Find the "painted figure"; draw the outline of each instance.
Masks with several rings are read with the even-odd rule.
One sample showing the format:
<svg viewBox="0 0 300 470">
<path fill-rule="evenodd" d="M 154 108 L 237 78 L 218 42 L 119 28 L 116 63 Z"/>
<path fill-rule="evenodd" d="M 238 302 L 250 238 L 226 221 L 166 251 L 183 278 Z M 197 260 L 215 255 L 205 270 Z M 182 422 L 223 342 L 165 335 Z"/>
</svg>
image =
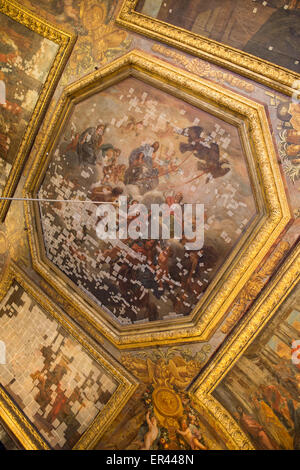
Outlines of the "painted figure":
<svg viewBox="0 0 300 470">
<path fill-rule="evenodd" d="M 218 144 L 204 139 L 201 134 L 203 133 L 203 128 L 199 126 L 193 126 L 183 130 L 183 134 L 188 137 L 188 143 L 180 143 L 180 150 L 183 154 L 188 151 L 193 152 L 193 154 L 198 160 L 198 169 L 203 171 L 205 173 L 210 173 L 213 178 L 218 178 L 227 174 L 230 170 L 229 166 L 223 167 L 229 164 L 229 160 L 220 158 L 220 150 Z M 208 182 L 209 178 L 205 181 Z"/>
<path fill-rule="evenodd" d="M 105 125 L 101 124 L 96 127 L 90 127 L 85 130 L 79 137 L 77 147 L 77 151 L 79 158 L 79 162 L 85 164 L 91 164 L 95 165 L 96 161 L 99 156 L 103 140 L 103 136 L 105 129 Z"/>
<path fill-rule="evenodd" d="M 150 411 L 148 411 L 146 415 L 146 419 L 148 426 L 148 432 L 145 434 L 144 439 L 144 446 L 140 449 L 143 450 L 150 450 L 153 444 L 156 440 L 158 436 L 159 432 L 159 430 L 157 424 L 157 420 L 155 416 L 150 417 Z"/>
<path fill-rule="evenodd" d="M 247 414 L 243 411 L 242 407 L 238 406 L 237 410 L 239 417 L 239 421 L 242 427 L 259 445 L 261 449 L 268 450 L 275 450 L 276 448 L 271 442 L 269 438 L 263 428 L 252 416 Z"/>
<path fill-rule="evenodd" d="M 291 418 L 294 424 L 294 435 L 293 446 L 294 450 L 300 450 L 300 407 L 299 403 L 292 399 L 288 400 L 288 405 L 290 413 Z"/>
</svg>

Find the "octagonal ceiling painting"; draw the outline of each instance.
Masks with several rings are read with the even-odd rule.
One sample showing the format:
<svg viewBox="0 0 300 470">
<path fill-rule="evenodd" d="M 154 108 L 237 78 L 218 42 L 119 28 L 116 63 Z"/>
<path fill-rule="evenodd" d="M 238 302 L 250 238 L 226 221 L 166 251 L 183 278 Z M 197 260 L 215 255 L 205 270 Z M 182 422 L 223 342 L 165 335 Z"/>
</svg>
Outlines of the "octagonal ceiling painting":
<svg viewBox="0 0 300 470">
<path fill-rule="evenodd" d="M 115 320 L 122 325 L 172 319 L 189 315 L 257 213 L 243 148 L 238 128 L 168 93 L 134 77 L 129 77 L 89 97 L 75 105 L 52 152 L 49 166 L 38 192 L 40 199 L 81 200 L 85 203 L 60 202 L 40 204 L 43 237 L 47 258 Z M 200 250 L 186 250 L 186 239 L 173 239 L 171 229 L 171 239 L 117 239 L 102 240 L 97 237 L 96 228 L 98 222 L 97 203 L 117 203 L 120 196 L 127 196 L 128 207 L 143 203 L 151 212 L 151 204 L 204 204 L 204 247 Z M 171 212 L 171 218 L 177 215 Z"/>
</svg>

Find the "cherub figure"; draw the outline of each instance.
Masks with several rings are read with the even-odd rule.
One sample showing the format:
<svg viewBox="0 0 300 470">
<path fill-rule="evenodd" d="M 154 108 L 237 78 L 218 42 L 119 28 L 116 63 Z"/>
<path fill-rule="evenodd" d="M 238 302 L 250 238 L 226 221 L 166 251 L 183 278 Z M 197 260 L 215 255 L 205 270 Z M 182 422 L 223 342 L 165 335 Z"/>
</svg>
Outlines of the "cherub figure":
<svg viewBox="0 0 300 470">
<path fill-rule="evenodd" d="M 188 425 L 185 417 L 182 417 L 180 421 L 180 429 L 177 429 L 177 433 L 181 435 L 186 443 L 189 445 L 192 450 L 207 450 L 207 448 L 202 444 L 201 443 L 192 431 Z"/>
<path fill-rule="evenodd" d="M 157 425 L 157 420 L 155 416 L 153 415 L 150 419 L 150 410 L 149 410 L 146 415 L 146 419 L 148 426 L 148 432 L 145 434 L 144 439 L 144 446 L 140 449 L 143 450 L 150 450 L 150 449 L 157 438 L 159 433 L 159 429 Z"/>
</svg>

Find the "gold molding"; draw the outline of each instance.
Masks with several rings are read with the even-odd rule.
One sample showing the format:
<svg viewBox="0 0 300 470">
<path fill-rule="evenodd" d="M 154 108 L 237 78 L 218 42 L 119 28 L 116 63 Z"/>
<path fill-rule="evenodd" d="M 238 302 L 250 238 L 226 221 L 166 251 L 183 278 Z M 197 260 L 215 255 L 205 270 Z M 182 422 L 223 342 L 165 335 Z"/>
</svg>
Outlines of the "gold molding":
<svg viewBox="0 0 300 470">
<path fill-rule="evenodd" d="M 0 301 L 4 298 L 14 280 L 48 313 L 76 340 L 77 340 L 94 360 L 101 365 L 108 374 L 113 377 L 118 384 L 117 388 L 108 402 L 98 414 L 94 420 L 72 449 L 77 450 L 83 450 L 92 449 L 97 443 L 103 434 L 130 398 L 138 386 L 138 382 L 118 362 L 109 355 L 93 341 L 60 309 L 43 293 L 37 285 L 30 280 L 27 276 L 15 263 L 11 263 L 9 270 L 0 286 Z M 14 403 L 4 389 L 0 384 L 0 416 L 7 426 L 20 442 L 26 450 L 50 450 L 50 447 L 24 414 Z"/>
<path fill-rule="evenodd" d="M 25 416 L 13 402 L 5 392 L 1 385 L 0 387 L 0 416 L 5 423 L 7 427 L 11 432 L 14 437 L 19 441 L 25 450 L 51 450 L 47 444 L 30 424 Z"/>
<path fill-rule="evenodd" d="M 281 305 L 290 293 L 300 281 L 300 244 L 298 243 L 284 264 L 276 274 L 274 278 L 243 320 L 241 322 L 231 338 L 219 351 L 191 388 L 190 393 L 195 396 L 201 405 L 203 413 L 209 415 L 214 422 L 215 429 L 227 434 L 233 437 L 238 449 L 250 449 L 254 447 L 230 414 L 217 400 L 212 394 L 214 390 L 220 383 L 261 331 L 276 313 Z"/>
<path fill-rule="evenodd" d="M 39 219 L 39 210 L 36 203 L 25 202 L 25 215 L 34 269 L 66 299 L 79 314 L 84 321 L 88 320 L 99 332 L 120 349 L 153 345 L 208 340 L 222 320 L 233 301 L 262 261 L 291 219 L 291 216 L 280 172 L 264 106 L 251 100 L 171 65 L 152 56 L 135 50 L 125 55 L 101 69 L 88 75 L 66 88 L 57 106 L 44 139 L 37 154 L 24 188 L 24 197 L 35 197 L 51 157 L 51 153 L 72 108 L 75 104 L 129 76 L 143 80 L 203 109 L 238 127 L 248 160 L 248 166 L 257 207 L 258 214 L 255 220 L 226 262 L 191 315 L 182 319 L 168 322 L 155 322 L 145 325 L 132 325 L 121 328 L 94 302 L 75 287 L 73 283 L 46 258 Z"/>
<path fill-rule="evenodd" d="M 263 263 L 259 270 L 253 274 L 230 309 L 230 313 L 220 331 L 225 334 L 229 333 L 242 316 L 251 302 L 255 300 L 266 284 L 278 265 L 290 249 L 290 244 L 285 241 L 281 241 L 270 256 L 265 263 Z"/>
<path fill-rule="evenodd" d="M 252 93 L 255 89 L 255 85 L 248 80 L 246 80 L 242 77 L 240 78 L 232 74 L 225 70 L 217 70 L 216 67 L 209 63 L 194 57 L 189 57 L 183 53 L 158 43 L 154 43 L 151 48 L 152 51 L 158 53 L 162 56 L 171 58 L 174 64 L 178 64 L 188 71 L 204 78 L 209 79 L 223 85 L 228 85 L 247 93 Z"/>
<path fill-rule="evenodd" d="M 2 193 L 2 197 L 8 198 L 13 196 L 15 190 L 27 157 L 28 156 L 45 112 L 65 65 L 74 45 L 76 38 L 73 34 L 62 30 L 40 17 L 34 14 L 14 0 L 0 0 L 0 12 L 29 29 L 43 37 L 59 45 L 58 50 L 46 80 L 43 86 L 18 150 L 8 178 Z M 0 203 L 0 222 L 4 220 L 10 204 L 9 200 L 2 200 Z"/>
<path fill-rule="evenodd" d="M 236 422 L 231 418 L 225 410 L 222 416 L 213 414 L 210 408 L 202 397 L 200 399 L 194 392 L 189 392 L 189 396 L 193 402 L 195 408 L 204 418 L 212 428 L 216 431 L 218 435 L 223 441 L 228 449 L 229 450 L 254 450 L 252 443 Z M 230 420 L 228 427 L 224 424 L 229 420 Z"/>
<path fill-rule="evenodd" d="M 277 90 L 285 94 L 290 95 L 296 90 L 292 87 L 300 77 L 298 73 L 289 70 L 247 53 L 223 44 L 213 40 L 148 16 L 139 13 L 135 10 L 138 0 L 125 0 L 116 20 L 118 24 L 133 31 L 150 37 L 182 50 L 200 58 L 214 63 L 220 66 Z"/>
</svg>

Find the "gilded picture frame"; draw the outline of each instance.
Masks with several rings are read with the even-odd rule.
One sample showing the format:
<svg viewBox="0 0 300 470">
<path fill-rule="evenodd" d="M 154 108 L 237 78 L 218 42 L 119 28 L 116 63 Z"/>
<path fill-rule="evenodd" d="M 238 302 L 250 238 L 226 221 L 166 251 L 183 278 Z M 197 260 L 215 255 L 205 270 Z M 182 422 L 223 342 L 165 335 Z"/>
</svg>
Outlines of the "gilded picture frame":
<svg viewBox="0 0 300 470">
<path fill-rule="evenodd" d="M 15 263 L 11 263 L 9 269 L 0 285 L 0 299 L 3 299 L 14 282 L 21 286 L 28 295 L 48 314 L 70 334 L 70 337 L 76 340 L 84 349 L 118 384 L 117 388 L 109 400 L 82 435 L 72 450 L 84 450 L 93 449 L 105 431 L 135 391 L 138 385 L 137 381 L 124 368 L 93 341 L 73 322 L 69 319 L 67 315 L 50 300 L 44 293 Z M 51 450 L 50 446 L 27 417 L 7 393 L 1 384 L 0 386 L 0 415 L 1 419 L 16 438 L 26 450 Z"/>
<path fill-rule="evenodd" d="M 0 0 L 0 13 L 38 35 L 58 45 L 57 51 L 50 69 L 44 82 L 25 131 L 22 137 L 15 157 L 1 195 L 4 198 L 11 198 L 17 186 L 23 168 L 46 110 L 50 100 L 76 40 L 76 35 L 58 28 L 42 18 L 33 13 L 14 0 Z M 10 204 L 10 200 L 3 198 L 0 202 L 0 221 L 4 220 Z"/>
<path fill-rule="evenodd" d="M 213 395 L 213 392 L 226 376 L 250 345 L 274 316 L 287 297 L 298 284 L 300 279 L 300 244 L 298 243 L 294 248 L 285 262 L 278 271 L 261 296 L 259 297 L 245 317 L 240 323 L 230 338 L 204 370 L 189 390 L 192 396 L 196 398 L 205 417 L 213 422 L 215 429 L 218 429 L 221 434 L 227 435 L 231 442 L 230 447 L 237 450 L 252 450 L 253 446 L 249 439 L 228 411 L 219 402 Z"/>
<path fill-rule="evenodd" d="M 47 168 L 56 139 L 64 125 L 74 104 L 129 76 L 133 76 L 173 93 L 178 97 L 197 105 L 201 98 L 201 107 L 229 122 L 234 124 L 239 128 L 245 148 L 258 214 L 223 266 L 192 314 L 179 320 L 157 321 L 149 325 L 131 325 L 120 328 L 105 312 L 48 260 L 45 251 L 39 217 L 39 206 L 33 202 L 25 202 L 25 214 L 34 269 L 71 305 L 72 314 L 78 322 L 89 325 L 98 334 L 102 335 L 119 348 L 141 347 L 157 344 L 173 344 L 185 341 L 205 341 L 211 336 L 226 313 L 228 308 L 271 248 L 291 219 L 291 215 L 264 107 L 259 104 L 179 69 L 139 51 L 133 51 L 100 70 L 87 76 L 65 89 L 25 185 L 24 194 L 26 198 L 36 197 L 38 189 Z"/>
<path fill-rule="evenodd" d="M 247 53 L 205 37 L 145 15 L 136 11 L 138 0 L 124 0 L 116 20 L 117 24 L 133 31 L 147 36 L 151 38 L 165 43 L 176 48 L 208 61 L 263 84 L 290 96 L 299 88 L 299 81 L 300 75 L 285 68 L 274 64 Z"/>
</svg>

